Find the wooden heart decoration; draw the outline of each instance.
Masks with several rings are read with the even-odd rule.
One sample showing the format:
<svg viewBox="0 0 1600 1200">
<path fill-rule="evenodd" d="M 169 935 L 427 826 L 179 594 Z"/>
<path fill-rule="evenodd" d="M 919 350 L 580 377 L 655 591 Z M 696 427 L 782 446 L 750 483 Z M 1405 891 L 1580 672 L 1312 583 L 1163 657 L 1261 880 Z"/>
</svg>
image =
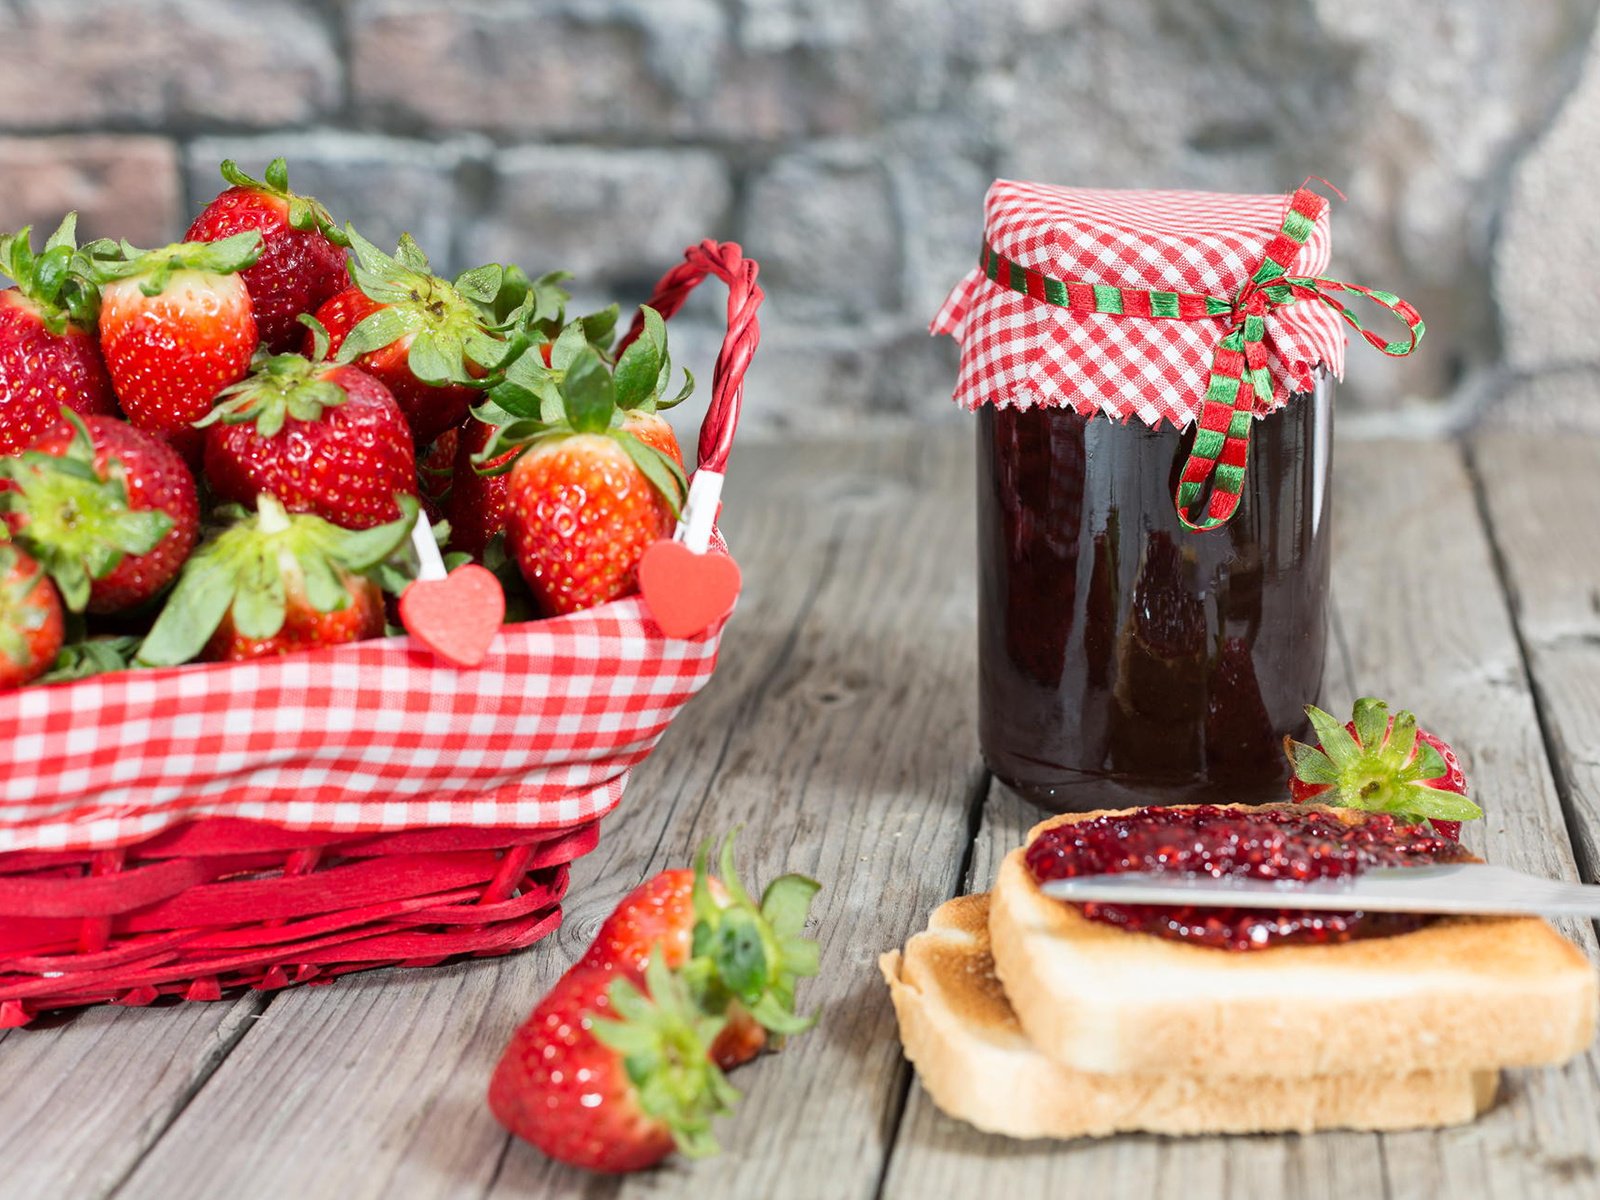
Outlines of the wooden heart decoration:
<svg viewBox="0 0 1600 1200">
<path fill-rule="evenodd" d="M 697 637 L 731 612 L 741 587 L 741 574 L 736 562 L 725 553 L 713 552 L 698 554 L 677 541 L 663 540 L 653 544 L 646 550 L 639 567 L 640 590 L 654 620 L 668 637 L 687 639 Z"/>
<path fill-rule="evenodd" d="M 498 579 L 484 567 L 469 563 L 454 569 L 443 579 L 415 581 L 400 596 L 399 611 L 402 623 L 413 637 L 447 661 L 463 667 L 478 666 L 484 659 L 505 617 L 505 598 Z"/>
</svg>

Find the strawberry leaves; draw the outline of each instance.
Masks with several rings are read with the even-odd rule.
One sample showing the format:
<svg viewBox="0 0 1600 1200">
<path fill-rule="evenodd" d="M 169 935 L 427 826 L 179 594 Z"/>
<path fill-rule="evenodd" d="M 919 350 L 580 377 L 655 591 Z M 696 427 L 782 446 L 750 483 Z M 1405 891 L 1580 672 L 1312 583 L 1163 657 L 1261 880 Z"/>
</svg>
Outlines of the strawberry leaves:
<svg viewBox="0 0 1600 1200">
<path fill-rule="evenodd" d="M 76 212 L 70 212 L 46 241 L 42 252 L 35 254 L 31 244 L 31 225 L 11 234 L 0 234 L 0 274 L 11 278 L 22 294 L 35 305 L 46 330 L 58 336 L 64 333 L 69 321 L 85 328 L 94 327 L 99 307 L 99 289 L 91 277 L 91 258 L 76 245 Z"/>
<path fill-rule="evenodd" d="M 1482 809 L 1458 791 L 1437 786 L 1449 776 L 1449 767 L 1439 749 L 1421 734 L 1415 716 L 1406 710 L 1391 716 L 1386 702 L 1370 697 L 1357 700 L 1349 727 L 1314 705 L 1305 709 L 1320 742 L 1316 748 L 1285 738 L 1285 751 L 1298 781 L 1326 788 L 1314 797 L 1317 802 L 1393 815 L 1399 821 L 1417 825 L 1427 820 L 1462 821 L 1482 817 Z"/>
<path fill-rule="evenodd" d="M 304 422 L 318 421 L 326 410 L 343 404 L 349 398 L 343 388 L 330 380 L 318 377 L 327 364 L 294 354 L 268 355 L 258 351 L 250 375 L 219 392 L 216 405 L 207 415 L 194 423 L 195 428 L 205 428 L 215 424 L 234 425 L 254 423 L 257 433 L 266 439 L 276 436 L 289 418 Z M 327 343 L 326 331 L 309 316 L 318 349 L 325 355 Z"/>
<path fill-rule="evenodd" d="M 290 189 L 285 157 L 276 157 L 268 165 L 261 181 L 244 172 L 232 159 L 223 160 L 219 169 L 223 179 L 232 186 L 246 189 L 285 200 L 288 226 L 298 231 L 316 229 L 333 244 L 348 248 L 349 242 L 344 231 L 336 224 L 326 208 L 313 197 L 297 194 Z"/>
<path fill-rule="evenodd" d="M 818 882 L 797 874 L 787 874 L 770 883 L 758 904 L 739 881 L 733 857 L 734 836 L 723 840 L 717 869 L 728 900 L 723 904 L 712 891 L 709 872 L 710 840 L 702 844 L 696 854 L 693 902 L 696 920 L 692 935 L 691 958 L 682 970 L 704 1006 L 713 1011 L 723 1011 L 733 999 L 741 1003 L 761 1026 L 778 1035 L 800 1033 L 815 1023 L 815 1016 L 803 1017 L 794 1012 L 795 988 L 798 978 L 815 975 L 819 967 L 818 944 L 802 936 L 811 901 L 820 889 Z"/>
<path fill-rule="evenodd" d="M 419 510 L 413 497 L 397 496 L 403 517 L 387 524 L 352 533 L 310 514 L 289 514 L 275 497 L 262 493 L 254 517 L 235 506 L 222 511 L 234 522 L 209 539 L 185 564 L 179 581 L 138 651 L 138 663 L 148 666 L 173 666 L 196 658 L 229 613 L 240 636 L 264 641 L 282 630 L 291 601 L 303 600 L 319 613 L 339 612 L 351 603 L 349 585 L 352 575 L 377 575 L 388 560 L 406 547 Z"/>
<path fill-rule="evenodd" d="M 263 240 L 260 231 L 250 230 L 212 242 L 205 241 L 176 243 L 153 250 L 141 250 L 124 240 L 118 243 L 103 239 L 83 247 L 92 260 L 89 274 L 101 285 L 120 279 L 137 279 L 142 293 L 148 297 L 161 295 L 175 272 L 190 271 L 221 275 L 234 274 L 254 265 L 260 256 Z"/>
</svg>

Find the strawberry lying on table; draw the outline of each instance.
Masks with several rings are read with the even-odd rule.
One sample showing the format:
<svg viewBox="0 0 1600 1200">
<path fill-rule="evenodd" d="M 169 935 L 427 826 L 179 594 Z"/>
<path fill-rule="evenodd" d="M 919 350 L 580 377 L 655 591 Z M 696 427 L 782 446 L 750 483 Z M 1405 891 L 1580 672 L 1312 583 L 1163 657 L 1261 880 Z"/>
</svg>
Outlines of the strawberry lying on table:
<svg viewBox="0 0 1600 1200">
<path fill-rule="evenodd" d="M 604 923 L 589 950 L 559 981 L 512 1037 L 489 1083 L 489 1106 L 503 1125 L 561 1162 L 603 1172 L 635 1171 L 660 1162 L 676 1149 L 692 1157 L 717 1152 L 710 1124 L 739 1098 L 722 1073 L 754 1056 L 773 1037 L 801 1032 L 815 1021 L 794 1012 L 795 981 L 818 972 L 817 944 L 801 935 L 818 884 L 793 873 L 772 881 L 758 903 L 740 885 L 732 869 L 732 838 L 723 843 L 720 879 L 708 873 L 709 847 L 701 846 L 693 871 L 667 870 L 637 887 Z"/>
</svg>

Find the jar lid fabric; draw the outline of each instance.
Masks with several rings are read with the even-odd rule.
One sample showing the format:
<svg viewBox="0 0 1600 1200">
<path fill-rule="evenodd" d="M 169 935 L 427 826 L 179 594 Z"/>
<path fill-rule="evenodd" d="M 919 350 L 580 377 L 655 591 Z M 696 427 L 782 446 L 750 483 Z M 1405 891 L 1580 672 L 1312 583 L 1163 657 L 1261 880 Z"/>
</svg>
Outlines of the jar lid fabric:
<svg viewBox="0 0 1600 1200">
<path fill-rule="evenodd" d="M 970 410 L 985 404 L 1022 407 L 1070 405 L 1086 416 L 1098 412 L 1119 421 L 1134 417 L 1155 428 L 1165 421 L 1186 429 L 1200 416 L 1218 342 L 1237 318 L 1221 302 L 1241 295 L 1286 221 L 1291 197 L 1175 191 L 1099 190 L 997 180 L 986 194 L 985 257 L 952 291 L 930 326 L 933 333 L 954 336 L 962 346 L 955 400 Z M 1288 303 L 1267 311 L 1264 344 L 1273 393 L 1255 398 L 1256 416 L 1275 410 L 1295 391 L 1310 390 L 1317 366 L 1343 377 L 1345 340 L 1339 312 L 1321 303 Z M 1217 314 L 1178 319 L 1113 312 L 1078 311 L 1043 302 L 1021 289 L 1040 286 L 1040 277 L 1059 290 L 1076 283 L 1108 292 L 1179 293 L 1185 303 L 1210 298 Z M 1332 243 L 1327 206 L 1323 203 L 1287 270 L 1291 276 L 1318 277 L 1327 267 Z M 1018 266 L 1012 285 L 990 276 L 996 262 Z"/>
</svg>

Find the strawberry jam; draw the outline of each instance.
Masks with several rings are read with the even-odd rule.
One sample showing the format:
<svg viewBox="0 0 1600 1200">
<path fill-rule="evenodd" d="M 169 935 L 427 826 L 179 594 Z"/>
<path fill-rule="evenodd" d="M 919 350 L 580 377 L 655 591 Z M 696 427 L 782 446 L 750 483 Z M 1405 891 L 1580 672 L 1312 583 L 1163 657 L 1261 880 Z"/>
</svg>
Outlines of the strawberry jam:
<svg viewBox="0 0 1600 1200">
<path fill-rule="evenodd" d="M 1328 467 L 1331 438 L 1332 386 L 1325 380 L 1254 424 L 1239 510 L 1223 528 L 1197 533 L 1181 526 L 1172 498 L 1193 437 L 1174 428 L 1083 417 L 1069 405 L 978 409 L 978 463 L 980 738 L 984 759 L 1000 781 L 1052 811 L 1086 811 L 1152 803 L 1269 803 L 1283 795 L 1288 773 L 1281 747 L 1283 736 L 1306 739 L 1305 704 L 1316 700 L 1323 680 L 1330 553 Z"/>
<path fill-rule="evenodd" d="M 1422 826 L 1397 825 L 1387 814 L 1362 814 L 1350 824 L 1324 809 L 1296 807 L 1248 811 L 1203 806 L 1181 809 L 1154 807 L 1057 826 L 1043 833 L 1027 848 L 1026 863 L 1036 882 L 1082 875 L 1164 871 L 1218 877 L 1309 881 L 1349 877 L 1367 869 L 1465 861 L 1472 857 L 1455 842 L 1429 834 Z M 1410 932 L 1432 919 L 1418 914 L 1137 905 L 1092 902 L 1077 905 L 1087 918 L 1134 931 L 1229 950 L 1251 950 L 1286 944 L 1322 944 Z"/>
</svg>

